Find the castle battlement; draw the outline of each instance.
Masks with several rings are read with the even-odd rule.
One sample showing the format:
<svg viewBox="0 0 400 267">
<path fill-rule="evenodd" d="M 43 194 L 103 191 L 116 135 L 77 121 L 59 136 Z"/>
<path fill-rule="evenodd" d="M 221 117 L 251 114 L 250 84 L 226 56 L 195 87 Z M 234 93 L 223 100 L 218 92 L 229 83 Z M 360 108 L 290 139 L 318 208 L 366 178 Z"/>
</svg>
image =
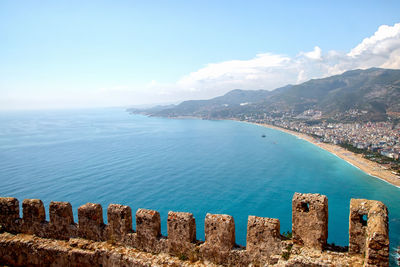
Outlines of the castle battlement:
<svg viewBox="0 0 400 267">
<path fill-rule="evenodd" d="M 46 221 L 45 209 L 42 201 L 38 199 L 25 199 L 22 203 L 22 218 L 20 218 L 19 201 L 15 198 L 0 198 L 0 230 L 14 235 L 21 234 L 33 235 L 44 239 L 67 240 L 77 238 L 99 242 L 110 242 L 125 248 L 133 248 L 140 251 L 159 254 L 164 253 L 193 261 L 201 260 L 215 264 L 245 266 L 249 265 L 282 264 L 287 262 L 286 266 L 297 266 L 302 264 L 299 258 L 306 253 L 321 255 L 321 259 L 315 258 L 314 262 L 309 260 L 307 264 L 318 266 L 324 262 L 329 267 L 329 259 L 334 266 L 335 256 L 345 265 L 355 259 L 360 259 L 363 266 L 389 266 L 388 210 L 382 202 L 362 199 L 352 199 L 350 203 L 349 228 L 349 252 L 330 252 L 331 247 L 327 244 L 328 230 L 328 197 L 318 194 L 303 194 L 295 193 L 292 200 L 292 239 L 288 239 L 280 234 L 280 223 L 278 219 L 252 216 L 248 217 L 246 248 L 238 247 L 235 242 L 235 224 L 233 216 L 217 214 L 207 214 L 205 218 L 205 242 L 196 240 L 196 223 L 193 214 L 184 212 L 169 212 L 167 222 L 167 236 L 162 236 L 160 214 L 155 210 L 139 209 L 135 213 L 136 231 L 132 228 L 132 211 L 129 206 L 110 204 L 107 209 L 107 225 L 103 221 L 103 209 L 100 204 L 88 203 L 78 208 L 78 223 L 75 223 L 71 204 L 67 202 L 51 202 L 49 208 L 50 221 Z M 0 236 L 0 264 L 23 265 L 36 265 L 29 262 L 29 257 L 21 261 L 19 253 L 9 241 L 3 241 Z M 59 248 L 57 256 L 66 258 L 71 265 L 80 265 L 66 252 Z M 98 262 L 93 259 L 92 264 L 104 265 L 104 261 Z M 51 265 L 51 262 L 43 262 L 43 265 Z M 29 251 L 29 247 L 24 247 L 24 252 Z M 118 265 L 118 261 L 111 263 Z M 52 260 L 57 260 L 55 255 Z"/>
</svg>

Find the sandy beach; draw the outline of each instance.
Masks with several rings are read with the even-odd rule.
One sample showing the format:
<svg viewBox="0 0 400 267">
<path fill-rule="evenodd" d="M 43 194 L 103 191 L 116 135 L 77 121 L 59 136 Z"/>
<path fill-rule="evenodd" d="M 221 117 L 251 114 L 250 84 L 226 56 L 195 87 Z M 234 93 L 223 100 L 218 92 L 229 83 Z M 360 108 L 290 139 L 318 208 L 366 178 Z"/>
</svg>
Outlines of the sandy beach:
<svg viewBox="0 0 400 267">
<path fill-rule="evenodd" d="M 278 127 L 272 125 L 266 124 L 254 123 L 256 124 L 265 127 L 274 129 L 288 133 L 298 137 L 307 141 L 339 157 L 368 174 L 375 177 L 385 181 L 395 186 L 400 187 L 400 177 L 392 173 L 390 170 L 384 169 L 384 167 L 377 163 L 364 158 L 360 155 L 349 151 L 339 146 L 331 144 L 321 142 L 308 135 L 301 133 Z"/>
</svg>

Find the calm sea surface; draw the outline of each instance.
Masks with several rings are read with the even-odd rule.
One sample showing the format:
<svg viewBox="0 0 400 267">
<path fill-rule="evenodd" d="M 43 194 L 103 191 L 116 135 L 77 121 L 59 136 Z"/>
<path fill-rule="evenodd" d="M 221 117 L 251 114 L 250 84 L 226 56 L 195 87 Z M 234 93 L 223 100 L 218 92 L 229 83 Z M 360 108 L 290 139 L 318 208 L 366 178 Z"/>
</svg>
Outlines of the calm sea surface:
<svg viewBox="0 0 400 267">
<path fill-rule="evenodd" d="M 77 207 L 88 202 L 101 203 L 106 222 L 106 207 L 111 203 L 129 205 L 134 213 L 138 207 L 159 210 L 162 220 L 162 232 L 166 235 L 166 220 L 168 211 L 186 211 L 195 214 L 197 229 L 197 238 L 204 240 L 204 220 L 206 213 L 222 213 L 231 215 L 235 218 L 237 243 L 245 246 L 247 217 L 253 215 L 281 219 L 281 232 L 291 230 L 291 200 L 294 192 L 326 194 L 329 200 L 329 242 L 348 246 L 348 222 L 350 198 L 365 198 L 383 201 L 389 207 L 391 248 L 400 245 L 400 189 L 370 176 L 333 155 L 307 142 L 282 132 L 253 125 L 231 121 L 177 120 L 130 115 L 122 109 L 93 109 L 89 110 L 11 112 L 0 112 L 0 196 L 17 197 L 21 203 L 24 198 L 40 198 L 48 208 L 50 201 L 70 201 L 77 221 Z M 260 138 L 263 133 L 267 138 Z"/>
</svg>

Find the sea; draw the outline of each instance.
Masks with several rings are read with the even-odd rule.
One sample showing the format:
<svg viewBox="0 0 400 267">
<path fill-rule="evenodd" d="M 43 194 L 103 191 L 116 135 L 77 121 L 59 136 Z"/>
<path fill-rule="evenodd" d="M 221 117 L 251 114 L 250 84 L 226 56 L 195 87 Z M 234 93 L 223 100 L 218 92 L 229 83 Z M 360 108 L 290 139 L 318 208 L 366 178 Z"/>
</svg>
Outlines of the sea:
<svg viewBox="0 0 400 267">
<path fill-rule="evenodd" d="M 207 213 L 233 215 L 236 227 L 236 242 L 240 245 L 246 245 L 246 229 L 248 216 L 253 215 L 280 219 L 281 232 L 291 231 L 291 201 L 294 193 L 319 193 L 327 196 L 329 204 L 329 233 L 328 242 L 343 246 L 348 245 L 349 205 L 351 198 L 363 198 L 382 201 L 388 206 L 391 249 L 391 265 L 394 265 L 394 248 L 400 245 L 400 189 L 365 173 L 334 155 L 304 140 L 280 131 L 246 123 L 226 120 L 174 119 L 150 117 L 129 114 L 124 108 L 105 108 L 101 109 L 22 111 L 0 111 L 0 196 L 18 197 L 21 205 L 23 199 L 38 198 L 44 202 L 47 212 L 50 201 L 69 201 L 72 205 L 76 222 L 77 208 L 87 202 L 101 203 L 106 223 L 106 208 L 111 203 L 129 205 L 134 213 L 139 208 L 153 209 L 160 212 L 162 223 L 162 234 L 167 235 L 167 211 L 181 211 L 194 213 L 196 221 L 198 239 L 204 240 L 204 220 Z"/>
</svg>

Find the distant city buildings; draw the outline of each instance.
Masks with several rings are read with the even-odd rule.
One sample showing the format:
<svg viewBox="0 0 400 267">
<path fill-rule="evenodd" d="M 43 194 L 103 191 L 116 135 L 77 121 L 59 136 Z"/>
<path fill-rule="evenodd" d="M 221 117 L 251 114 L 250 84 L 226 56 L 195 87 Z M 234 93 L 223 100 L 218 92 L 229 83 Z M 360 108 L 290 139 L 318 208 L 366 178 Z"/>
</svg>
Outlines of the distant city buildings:
<svg viewBox="0 0 400 267">
<path fill-rule="evenodd" d="M 245 115 L 240 119 L 252 122 L 261 123 L 265 123 L 310 135 L 318 139 L 322 142 L 330 143 L 338 145 L 350 145 L 355 148 L 367 151 L 374 152 L 367 156 L 372 160 L 379 161 L 372 157 L 377 153 L 388 158 L 395 160 L 399 160 L 400 154 L 400 126 L 390 122 L 347 123 L 333 123 L 313 121 L 320 118 L 322 114 L 318 111 L 308 110 L 300 115 L 294 117 L 289 114 L 280 114 L 280 117 L 273 114 L 265 114 Z M 349 113 L 354 113 L 358 111 L 350 110 Z"/>
</svg>

